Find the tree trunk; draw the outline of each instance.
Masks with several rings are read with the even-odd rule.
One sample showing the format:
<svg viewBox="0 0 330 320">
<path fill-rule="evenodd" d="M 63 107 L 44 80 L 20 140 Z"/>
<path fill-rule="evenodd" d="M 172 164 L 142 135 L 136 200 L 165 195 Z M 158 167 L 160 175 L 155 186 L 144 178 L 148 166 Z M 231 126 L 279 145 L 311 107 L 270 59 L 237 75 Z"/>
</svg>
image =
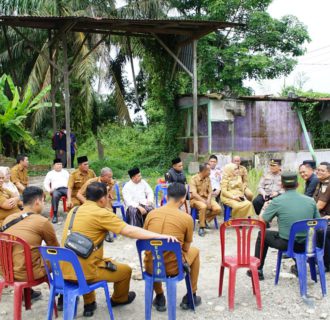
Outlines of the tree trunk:
<svg viewBox="0 0 330 320">
<path fill-rule="evenodd" d="M 97 146 L 98 154 L 98 158 L 100 161 L 104 159 L 104 147 L 99 138 L 97 138 Z"/>
</svg>

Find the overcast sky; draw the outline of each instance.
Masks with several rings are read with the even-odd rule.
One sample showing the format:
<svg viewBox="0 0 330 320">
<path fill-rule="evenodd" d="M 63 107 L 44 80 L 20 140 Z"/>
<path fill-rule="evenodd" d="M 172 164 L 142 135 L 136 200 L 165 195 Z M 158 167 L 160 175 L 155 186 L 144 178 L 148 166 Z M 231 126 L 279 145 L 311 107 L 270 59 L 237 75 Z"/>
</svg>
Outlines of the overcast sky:
<svg viewBox="0 0 330 320">
<path fill-rule="evenodd" d="M 256 94 L 278 94 L 285 81 L 286 85 L 293 85 L 303 72 L 307 80 L 303 88 L 305 90 L 311 89 L 318 92 L 330 93 L 330 49 L 329 24 L 330 0 L 274 0 L 270 6 L 268 11 L 274 18 L 279 18 L 284 15 L 291 14 L 295 16 L 307 26 L 311 41 L 306 46 L 307 50 L 306 54 L 298 59 L 299 63 L 291 75 L 284 79 L 284 77 L 276 80 L 263 81 L 259 84 L 252 82 L 252 86 Z"/>
</svg>

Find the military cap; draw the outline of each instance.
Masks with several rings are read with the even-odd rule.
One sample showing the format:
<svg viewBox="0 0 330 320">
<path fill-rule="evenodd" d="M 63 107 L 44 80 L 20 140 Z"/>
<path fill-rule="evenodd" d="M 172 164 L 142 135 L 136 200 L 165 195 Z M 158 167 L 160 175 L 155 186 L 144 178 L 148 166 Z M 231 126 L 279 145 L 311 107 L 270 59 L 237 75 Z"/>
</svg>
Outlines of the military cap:
<svg viewBox="0 0 330 320">
<path fill-rule="evenodd" d="M 281 159 L 271 159 L 269 164 L 272 166 L 273 165 L 279 165 L 280 167 L 281 163 Z"/>
<path fill-rule="evenodd" d="M 297 174 L 293 172 L 284 172 L 281 176 L 281 180 L 284 187 L 295 187 L 297 185 L 298 179 Z"/>
<path fill-rule="evenodd" d="M 172 160 L 172 165 L 174 165 L 178 163 L 182 162 L 181 158 L 179 157 L 175 158 Z"/>
<path fill-rule="evenodd" d="M 81 164 L 85 162 L 88 162 L 88 157 L 86 156 L 80 156 L 82 157 L 78 157 L 77 160 L 78 164 Z"/>
<path fill-rule="evenodd" d="M 128 169 L 128 173 L 130 177 L 131 178 L 140 173 L 140 169 L 136 167 L 134 168 L 133 168 L 129 170 Z"/>
<path fill-rule="evenodd" d="M 303 163 L 303 165 L 307 165 L 306 164 L 310 166 L 312 169 L 316 169 L 316 161 L 312 160 L 304 160 Z"/>
<path fill-rule="evenodd" d="M 62 163 L 62 160 L 58 158 L 57 158 L 53 160 L 53 164 Z"/>
</svg>

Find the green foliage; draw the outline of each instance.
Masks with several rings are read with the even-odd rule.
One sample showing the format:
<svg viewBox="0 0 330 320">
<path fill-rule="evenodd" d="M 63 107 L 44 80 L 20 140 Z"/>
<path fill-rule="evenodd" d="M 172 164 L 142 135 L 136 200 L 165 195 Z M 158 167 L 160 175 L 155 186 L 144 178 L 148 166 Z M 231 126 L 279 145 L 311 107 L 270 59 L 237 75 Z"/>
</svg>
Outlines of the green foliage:
<svg viewBox="0 0 330 320">
<path fill-rule="evenodd" d="M 28 87 L 22 99 L 20 97 L 18 88 L 15 86 L 11 77 L 5 74 L 0 77 L 0 154 L 5 149 L 5 154 L 8 154 L 8 149 L 22 145 L 26 148 L 36 143 L 25 126 L 25 121 L 29 114 L 38 110 L 44 107 L 50 106 L 49 104 L 42 101 L 50 90 L 50 85 L 42 90 L 41 90 L 39 94 L 33 97 L 31 89 Z"/>
</svg>

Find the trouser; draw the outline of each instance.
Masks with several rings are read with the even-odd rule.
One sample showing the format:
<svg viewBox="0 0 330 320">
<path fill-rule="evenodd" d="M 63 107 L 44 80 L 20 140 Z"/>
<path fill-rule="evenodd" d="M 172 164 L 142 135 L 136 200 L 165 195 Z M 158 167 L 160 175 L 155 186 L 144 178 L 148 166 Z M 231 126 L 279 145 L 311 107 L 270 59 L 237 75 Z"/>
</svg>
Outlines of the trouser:
<svg viewBox="0 0 330 320">
<path fill-rule="evenodd" d="M 192 290 L 194 294 L 197 290 L 197 285 L 199 273 L 200 266 L 199 249 L 192 247 L 191 246 L 188 252 L 183 254 L 184 258 L 189 265 L 190 267 L 190 273 L 192 289 Z M 178 274 L 178 271 L 176 261 L 170 265 L 166 265 L 166 274 L 169 276 L 173 276 Z M 158 294 L 162 294 L 163 292 L 162 283 L 160 282 L 155 282 L 154 285 L 154 289 L 157 295 Z"/>
<path fill-rule="evenodd" d="M 221 211 L 220 205 L 214 200 L 211 200 L 211 209 L 208 209 L 206 204 L 204 202 L 195 200 L 191 200 L 191 207 L 197 209 L 199 213 L 199 222 L 200 228 L 205 228 L 206 222 L 207 221 L 208 222 L 212 220 L 218 215 L 220 215 Z"/>
<path fill-rule="evenodd" d="M 277 249 L 283 251 L 287 250 L 288 244 L 288 240 L 281 238 L 278 231 L 266 230 L 265 236 L 265 240 L 263 249 L 262 256 L 258 269 L 262 271 L 268 250 L 269 247 Z M 255 257 L 260 258 L 261 238 L 261 233 L 259 232 L 255 247 Z M 305 244 L 303 243 L 299 243 L 295 242 L 294 247 L 294 251 L 297 252 L 304 252 L 305 248 Z"/>
<path fill-rule="evenodd" d="M 129 206 L 126 212 L 127 222 L 128 224 L 139 227 L 143 227 L 145 219 L 146 219 L 147 215 L 150 211 L 154 209 L 154 207 L 149 205 L 149 206 L 142 205 L 140 204 L 147 212 L 147 213 L 143 215 L 139 210 L 140 209 L 130 206 Z"/>
<path fill-rule="evenodd" d="M 324 251 L 324 263 L 325 267 L 329 268 L 330 266 L 330 226 L 328 226 L 326 233 Z M 319 231 L 317 235 L 318 239 L 318 246 L 320 246 L 320 248 L 323 244 L 323 238 L 324 234 L 323 231 Z"/>
<path fill-rule="evenodd" d="M 265 201 L 262 195 L 260 194 L 253 200 L 252 204 L 253 203 L 254 208 L 257 215 L 259 215 L 265 202 Z"/>
<path fill-rule="evenodd" d="M 52 193 L 52 198 L 51 200 L 54 213 L 54 216 L 57 216 L 57 214 L 59 202 L 62 196 L 67 196 L 67 188 L 65 187 L 61 187 L 57 189 L 55 189 Z"/>
<path fill-rule="evenodd" d="M 56 157 L 60 159 L 62 163 L 64 168 L 66 168 L 67 159 L 66 158 L 66 152 L 63 150 L 56 150 Z"/>
<path fill-rule="evenodd" d="M 108 282 L 114 282 L 114 290 L 111 297 L 112 300 L 119 303 L 125 302 L 128 300 L 128 296 L 131 276 L 132 270 L 128 265 L 119 263 L 114 261 L 112 261 L 117 267 L 117 271 L 111 271 L 105 268 L 100 268 L 102 267 L 97 268 L 97 272 L 96 277 L 92 279 L 88 279 L 88 283 L 91 283 L 104 280 Z M 90 292 L 90 293 L 83 295 L 85 305 L 93 302 L 96 300 L 96 296 L 95 291 Z"/>
<path fill-rule="evenodd" d="M 74 164 L 75 154 L 76 153 L 71 153 L 71 168 L 75 168 Z"/>
</svg>

